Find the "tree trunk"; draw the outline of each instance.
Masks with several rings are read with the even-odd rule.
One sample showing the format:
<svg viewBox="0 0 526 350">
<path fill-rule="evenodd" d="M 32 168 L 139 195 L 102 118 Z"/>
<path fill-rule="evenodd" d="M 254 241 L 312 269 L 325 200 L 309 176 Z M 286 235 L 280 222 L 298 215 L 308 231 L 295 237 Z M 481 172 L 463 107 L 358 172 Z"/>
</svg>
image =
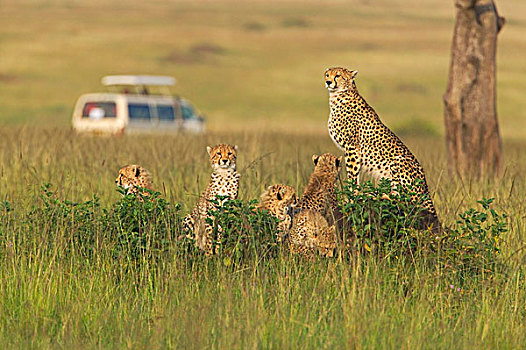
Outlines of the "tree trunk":
<svg viewBox="0 0 526 350">
<path fill-rule="evenodd" d="M 444 98 L 444 111 L 449 170 L 461 176 L 468 175 L 478 177 L 482 175 L 496 175 L 501 171 L 502 163 L 502 149 L 496 110 L 496 88 L 495 67 L 497 35 L 504 24 L 504 18 L 499 16 L 493 0 L 456 0 L 457 15 L 451 51 L 451 59 L 448 85 Z"/>
</svg>

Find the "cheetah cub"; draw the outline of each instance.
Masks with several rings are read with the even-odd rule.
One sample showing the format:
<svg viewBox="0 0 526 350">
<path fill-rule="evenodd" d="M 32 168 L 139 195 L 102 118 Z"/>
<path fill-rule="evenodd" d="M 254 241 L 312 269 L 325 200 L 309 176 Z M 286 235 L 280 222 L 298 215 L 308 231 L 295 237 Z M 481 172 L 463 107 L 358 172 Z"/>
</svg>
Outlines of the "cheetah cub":
<svg viewBox="0 0 526 350">
<path fill-rule="evenodd" d="M 196 246 L 202 250 L 208 255 L 214 253 L 213 240 L 213 226 L 207 222 L 208 214 L 208 210 L 213 209 L 215 205 L 210 201 L 216 199 L 216 196 L 225 196 L 230 199 L 237 199 L 239 184 L 239 175 L 236 170 L 236 164 L 238 147 L 226 144 L 219 144 L 214 147 L 207 146 L 207 151 L 209 155 L 209 160 L 213 170 L 210 181 L 208 186 L 201 196 L 196 206 L 190 214 L 184 218 L 183 225 L 188 237 L 195 239 Z M 216 240 L 218 245 L 221 245 L 221 232 L 219 231 Z"/>
<path fill-rule="evenodd" d="M 277 184 L 268 187 L 261 197 L 260 209 L 266 210 L 280 221 L 278 225 L 277 242 L 286 242 L 286 245 L 292 253 L 312 256 L 315 252 L 332 258 L 335 246 L 335 238 L 334 226 L 329 226 L 323 216 L 318 212 L 311 210 L 304 210 L 293 216 L 293 210 L 297 203 L 295 191 L 292 187 L 281 184 Z"/>
<path fill-rule="evenodd" d="M 295 210 L 297 212 L 304 210 L 313 210 L 322 214 L 330 225 L 339 224 L 342 220 L 342 215 L 338 207 L 338 203 L 335 192 L 335 186 L 341 167 L 342 161 L 342 157 L 337 157 L 329 153 L 326 153 L 320 156 L 313 154 L 312 159 L 315 166 L 314 170 Z"/>
<path fill-rule="evenodd" d="M 268 211 L 270 215 L 274 216 L 280 221 L 278 224 L 278 232 L 276 232 L 276 240 L 281 243 L 292 225 L 292 208 L 296 207 L 297 201 L 296 194 L 294 188 L 282 184 L 270 185 L 261 196 L 261 201 L 259 207 L 259 209 Z"/>
<path fill-rule="evenodd" d="M 313 210 L 305 210 L 298 213 L 294 216 L 292 228 L 290 230 L 288 242 L 289 248 L 292 253 L 310 256 L 317 254 L 327 257 L 334 257 L 334 252 L 337 246 L 335 225 L 329 225 L 322 214 Z"/>
<path fill-rule="evenodd" d="M 356 70 L 352 71 L 345 68 L 338 67 L 325 70 L 325 84 L 329 92 L 330 113 L 328 123 L 328 127 L 330 135 L 335 144 L 345 153 L 346 168 L 349 179 L 359 182 L 360 173 L 368 173 L 377 180 L 384 178 L 390 179 L 394 190 L 399 186 L 406 189 L 417 180 L 422 181 L 422 186 L 413 189 L 421 195 L 427 195 L 424 205 L 426 220 L 426 226 L 434 230 L 440 230 L 440 224 L 432 201 L 429 193 L 423 169 L 416 158 L 397 136 L 382 122 L 374 110 L 358 92 L 354 78 L 358 75 Z"/>
<path fill-rule="evenodd" d="M 335 192 L 335 184 L 339 174 L 341 167 L 342 158 L 327 153 L 320 156 L 314 154 L 312 159 L 315 166 L 314 170 L 294 212 L 293 225 L 289 235 L 289 246 L 291 251 L 295 253 L 310 254 L 315 251 L 325 256 L 332 257 L 337 244 L 336 225 L 342 224 L 342 216 L 339 210 Z"/>
<path fill-rule="evenodd" d="M 148 189 L 154 191 L 152 177 L 149 171 L 139 165 L 132 164 L 123 167 L 119 170 L 117 178 L 115 180 L 116 186 L 123 188 L 127 194 L 134 194 L 138 196 L 139 192 L 138 188 L 143 188 Z M 142 192 L 141 195 L 143 196 L 147 196 L 150 194 L 147 192 Z"/>
</svg>

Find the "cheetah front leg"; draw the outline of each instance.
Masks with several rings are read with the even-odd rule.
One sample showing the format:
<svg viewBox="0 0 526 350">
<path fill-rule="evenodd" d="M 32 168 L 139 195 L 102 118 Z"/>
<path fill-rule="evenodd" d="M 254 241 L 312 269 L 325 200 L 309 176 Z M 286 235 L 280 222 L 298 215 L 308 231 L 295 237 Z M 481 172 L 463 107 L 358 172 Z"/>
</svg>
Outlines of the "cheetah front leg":
<svg viewBox="0 0 526 350">
<path fill-rule="evenodd" d="M 213 227 L 214 226 L 207 222 L 205 224 L 205 232 L 204 247 L 205 255 L 208 256 L 212 255 L 214 253 L 213 240 Z"/>
<path fill-rule="evenodd" d="M 189 214 L 184 218 L 183 223 L 183 231 L 186 235 L 187 238 L 191 239 L 195 239 L 195 234 L 194 236 L 195 228 L 195 222 L 192 214 Z"/>
<path fill-rule="evenodd" d="M 220 254 L 221 250 L 222 243 L 223 237 L 223 229 L 220 224 L 217 227 L 217 238 L 215 244 L 214 250 L 215 254 Z"/>
<path fill-rule="evenodd" d="M 359 175 L 361 167 L 361 160 L 356 148 L 352 147 L 348 147 L 345 152 L 345 159 L 347 176 L 349 180 L 354 181 L 359 185 Z"/>
</svg>

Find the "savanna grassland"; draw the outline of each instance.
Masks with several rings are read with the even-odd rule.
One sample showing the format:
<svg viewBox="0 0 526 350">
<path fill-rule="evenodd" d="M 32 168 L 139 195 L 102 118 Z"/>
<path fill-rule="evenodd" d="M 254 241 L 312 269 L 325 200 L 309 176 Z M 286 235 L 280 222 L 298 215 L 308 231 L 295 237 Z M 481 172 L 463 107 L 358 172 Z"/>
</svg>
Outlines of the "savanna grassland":
<svg viewBox="0 0 526 350">
<path fill-rule="evenodd" d="M 497 3 L 508 22 L 499 37 L 498 70 L 498 109 L 504 149 L 504 172 L 498 179 L 459 179 L 448 176 L 443 136 L 441 96 L 445 90 L 454 11 L 452 2 L 437 1 L 245 1 L 148 2 L 132 1 L 6 1 L 0 6 L 0 260 L 0 344 L 1 348 L 308 348 L 521 348 L 526 346 L 526 279 L 524 242 L 526 238 L 526 135 L 523 92 L 526 87 L 526 4 L 518 0 Z M 331 65 L 345 65 L 359 70 L 358 86 L 362 94 L 413 151 L 424 166 L 437 210 L 445 225 L 455 227 L 459 212 L 478 207 L 480 198 L 496 198 L 491 207 L 499 214 L 506 213 L 507 230 L 492 244 L 500 249 L 491 255 L 500 266 L 491 272 L 483 267 L 460 277 L 452 268 L 435 262 L 428 253 L 392 256 L 357 253 L 335 259 L 299 259 L 281 251 L 272 256 L 257 255 L 233 264 L 221 258 L 205 259 L 181 246 L 180 217 L 189 211 L 208 182 L 209 171 L 205 147 L 222 141 L 239 145 L 240 197 L 245 203 L 258 197 L 266 185 L 280 182 L 291 185 L 301 193 L 312 170 L 311 154 L 339 153 L 326 133 L 327 93 L 323 86 L 323 70 Z M 191 99 L 208 117 L 209 132 L 201 136 L 181 135 L 105 137 L 76 136 L 68 127 L 74 101 L 81 93 L 99 90 L 101 76 L 120 73 L 167 74 L 179 79 L 175 92 Z M 133 248 L 136 241 L 115 241 L 114 232 L 127 233 L 122 217 L 114 215 L 122 200 L 113 182 L 120 165 L 139 163 L 152 172 L 157 190 L 169 204 L 146 233 L 148 245 L 138 253 Z M 163 231 L 161 253 L 154 236 Z"/>
</svg>

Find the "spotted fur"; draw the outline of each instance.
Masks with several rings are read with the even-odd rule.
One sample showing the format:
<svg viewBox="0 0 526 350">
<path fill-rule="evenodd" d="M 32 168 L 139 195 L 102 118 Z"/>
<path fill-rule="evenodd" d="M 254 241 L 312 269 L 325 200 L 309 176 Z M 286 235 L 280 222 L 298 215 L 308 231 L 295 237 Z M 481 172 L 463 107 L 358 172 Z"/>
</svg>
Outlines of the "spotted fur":
<svg viewBox="0 0 526 350">
<path fill-rule="evenodd" d="M 139 192 L 138 188 L 143 188 L 148 189 L 154 191 L 152 177 L 149 171 L 139 165 L 132 164 L 123 167 L 119 170 L 118 175 L 115 180 L 115 183 L 126 191 L 126 194 L 138 194 Z M 144 192 L 140 194 L 143 196 L 147 196 L 150 194 L 148 192 Z"/>
<path fill-rule="evenodd" d="M 218 250 L 221 244 L 222 239 L 221 230 L 219 230 L 216 240 L 217 245 L 214 250 L 213 225 L 207 222 L 208 215 L 208 211 L 214 208 L 214 204 L 210 201 L 215 199 L 219 196 L 224 196 L 229 199 L 237 199 L 239 184 L 239 175 L 236 170 L 237 155 L 238 147 L 225 144 L 219 144 L 214 147 L 207 147 L 207 151 L 209 155 L 209 160 L 213 170 L 210 181 L 208 186 L 201 196 L 196 206 L 190 214 L 186 216 L 183 222 L 184 229 L 187 233 L 187 237 L 195 239 L 196 246 L 209 255 Z"/>
<path fill-rule="evenodd" d="M 427 199 L 424 204 L 425 214 L 432 230 L 439 230 L 440 226 L 434 205 L 430 197 L 423 168 L 416 158 L 397 136 L 382 122 L 374 110 L 358 92 L 354 78 L 358 72 L 339 67 L 327 69 L 325 73 L 325 83 L 329 93 L 330 113 L 328 123 L 329 134 L 334 142 L 345 154 L 346 169 L 348 178 L 359 183 L 359 174 L 367 173 L 377 180 L 383 178 L 390 179 L 394 190 L 399 186 L 403 188 L 414 185 L 416 180 L 420 180 L 423 184 L 415 189 L 419 195 L 426 195 Z"/>
<path fill-rule="evenodd" d="M 289 248 L 292 253 L 310 256 L 317 254 L 328 257 L 333 257 L 337 245 L 335 225 L 329 225 L 322 214 L 314 210 L 304 210 L 294 215 L 293 224 L 289 234 L 288 243 Z"/>
<path fill-rule="evenodd" d="M 330 225 L 341 222 L 342 215 L 338 207 L 338 202 L 335 193 L 335 186 L 341 167 L 342 161 L 342 157 L 337 157 L 329 153 L 326 153 L 320 156 L 314 154 L 312 159 L 315 166 L 314 170 L 295 210 L 297 212 L 304 210 L 313 210 L 322 214 Z"/>
<path fill-rule="evenodd" d="M 314 170 L 294 212 L 293 224 L 289 234 L 289 248 L 294 253 L 299 253 L 305 255 L 310 255 L 316 252 L 322 255 L 330 257 L 333 256 L 337 241 L 335 225 L 341 223 L 342 219 L 335 194 L 335 183 L 341 168 L 341 164 L 342 158 L 328 153 L 319 156 L 315 154 L 312 158 L 315 166 Z"/>
<path fill-rule="evenodd" d="M 281 184 L 276 184 L 268 187 L 265 192 L 261 195 L 261 199 L 259 207 L 262 210 L 267 210 L 269 214 L 274 216 L 280 221 L 278 224 L 278 232 L 276 232 L 276 238 L 278 242 L 282 242 L 284 238 L 288 233 L 292 224 L 292 210 L 297 204 L 297 199 L 295 189 L 289 186 Z"/>
</svg>

